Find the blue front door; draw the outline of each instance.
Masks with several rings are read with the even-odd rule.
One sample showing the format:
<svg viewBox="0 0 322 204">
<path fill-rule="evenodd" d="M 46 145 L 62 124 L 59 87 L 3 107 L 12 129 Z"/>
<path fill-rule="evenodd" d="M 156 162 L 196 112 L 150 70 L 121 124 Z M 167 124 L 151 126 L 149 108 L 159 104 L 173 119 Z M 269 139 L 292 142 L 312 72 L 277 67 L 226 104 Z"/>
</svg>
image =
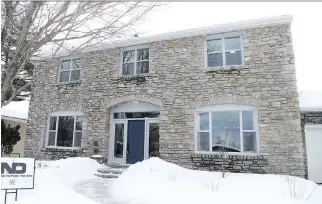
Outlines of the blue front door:
<svg viewBox="0 0 322 204">
<path fill-rule="evenodd" d="M 145 160 L 144 159 L 144 148 L 145 124 L 145 120 L 129 120 L 128 123 L 127 145 L 127 155 L 126 160 L 127 164 L 133 164 L 137 162 Z"/>
</svg>

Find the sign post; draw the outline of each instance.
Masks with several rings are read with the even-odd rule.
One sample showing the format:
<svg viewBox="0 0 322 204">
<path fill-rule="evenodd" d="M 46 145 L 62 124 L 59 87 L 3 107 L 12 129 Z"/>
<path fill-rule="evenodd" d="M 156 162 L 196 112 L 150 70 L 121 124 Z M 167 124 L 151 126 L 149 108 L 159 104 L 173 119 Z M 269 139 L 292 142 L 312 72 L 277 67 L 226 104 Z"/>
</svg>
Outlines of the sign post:
<svg viewBox="0 0 322 204">
<path fill-rule="evenodd" d="M 1 190 L 5 190 L 5 198 L 4 203 L 6 204 L 7 196 L 7 194 L 11 193 L 15 193 L 15 199 L 17 202 L 17 194 L 18 190 L 23 189 L 33 189 L 34 187 L 35 171 L 35 159 L 33 158 L 1 158 Z"/>
</svg>

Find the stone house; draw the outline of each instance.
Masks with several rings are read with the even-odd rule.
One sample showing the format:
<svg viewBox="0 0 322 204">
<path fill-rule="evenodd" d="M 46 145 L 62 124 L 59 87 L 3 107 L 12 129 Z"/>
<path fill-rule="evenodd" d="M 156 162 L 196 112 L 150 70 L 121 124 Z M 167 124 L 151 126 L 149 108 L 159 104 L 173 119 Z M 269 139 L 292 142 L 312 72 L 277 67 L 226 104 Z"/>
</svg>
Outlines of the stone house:
<svg viewBox="0 0 322 204">
<path fill-rule="evenodd" d="M 300 116 L 291 33 L 290 29 L 292 18 L 288 15 L 270 18 L 253 20 L 175 32 L 152 36 L 120 40 L 97 47 L 90 47 L 73 56 L 63 54 L 57 58 L 42 58 L 36 62 L 37 66 L 30 105 L 28 127 L 25 150 L 25 155 L 42 159 L 54 159 L 75 156 L 89 156 L 100 154 L 111 164 L 131 164 L 155 156 L 191 169 L 219 170 L 221 162 L 219 151 L 225 151 L 228 155 L 227 170 L 235 172 L 277 173 L 305 177 L 304 149 L 301 133 Z"/>
</svg>

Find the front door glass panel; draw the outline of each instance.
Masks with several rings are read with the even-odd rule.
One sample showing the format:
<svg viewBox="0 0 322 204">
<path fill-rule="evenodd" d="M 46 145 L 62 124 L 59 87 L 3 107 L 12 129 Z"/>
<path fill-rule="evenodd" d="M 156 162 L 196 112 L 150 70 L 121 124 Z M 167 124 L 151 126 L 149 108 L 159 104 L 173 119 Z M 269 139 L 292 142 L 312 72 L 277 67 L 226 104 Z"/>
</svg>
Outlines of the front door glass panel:
<svg viewBox="0 0 322 204">
<path fill-rule="evenodd" d="M 159 123 L 149 123 L 149 158 L 152 157 L 159 157 Z"/>
<path fill-rule="evenodd" d="M 115 132 L 114 149 L 114 157 L 117 158 L 123 158 L 123 153 L 124 137 L 124 124 L 115 124 Z"/>
</svg>

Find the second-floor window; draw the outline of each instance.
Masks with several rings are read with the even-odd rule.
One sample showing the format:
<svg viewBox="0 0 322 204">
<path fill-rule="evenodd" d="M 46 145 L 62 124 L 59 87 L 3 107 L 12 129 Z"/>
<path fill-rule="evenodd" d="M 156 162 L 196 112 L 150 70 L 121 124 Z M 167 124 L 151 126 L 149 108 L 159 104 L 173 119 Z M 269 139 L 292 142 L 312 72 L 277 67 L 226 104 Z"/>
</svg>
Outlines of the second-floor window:
<svg viewBox="0 0 322 204">
<path fill-rule="evenodd" d="M 140 47 L 128 48 L 122 51 L 122 75 L 135 75 L 149 73 L 149 49 L 148 47 Z"/>
<path fill-rule="evenodd" d="M 208 68 L 229 67 L 241 65 L 243 64 L 243 60 L 242 57 L 243 57 L 242 40 L 241 36 L 234 36 L 232 37 L 227 37 L 208 39 L 206 44 L 207 48 L 207 66 Z"/>
<path fill-rule="evenodd" d="M 80 67 L 79 63 L 80 59 L 69 59 L 67 60 L 62 60 L 60 64 L 59 73 L 59 82 L 62 82 L 66 83 L 70 82 L 77 81 L 80 79 Z"/>
</svg>

